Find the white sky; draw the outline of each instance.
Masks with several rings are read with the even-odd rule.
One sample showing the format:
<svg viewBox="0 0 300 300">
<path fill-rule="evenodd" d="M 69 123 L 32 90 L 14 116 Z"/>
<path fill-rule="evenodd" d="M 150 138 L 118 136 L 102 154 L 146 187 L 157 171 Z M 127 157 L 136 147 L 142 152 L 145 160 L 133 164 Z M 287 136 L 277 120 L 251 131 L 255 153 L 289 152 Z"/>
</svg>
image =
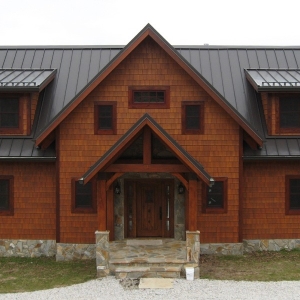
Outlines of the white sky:
<svg viewBox="0 0 300 300">
<path fill-rule="evenodd" d="M 0 45 L 125 45 L 149 22 L 165 39 L 173 45 L 202 45 L 206 43 L 214 45 L 300 45 L 299 16 L 300 0 L 187 0 L 50 0 L 0 0 Z"/>
</svg>

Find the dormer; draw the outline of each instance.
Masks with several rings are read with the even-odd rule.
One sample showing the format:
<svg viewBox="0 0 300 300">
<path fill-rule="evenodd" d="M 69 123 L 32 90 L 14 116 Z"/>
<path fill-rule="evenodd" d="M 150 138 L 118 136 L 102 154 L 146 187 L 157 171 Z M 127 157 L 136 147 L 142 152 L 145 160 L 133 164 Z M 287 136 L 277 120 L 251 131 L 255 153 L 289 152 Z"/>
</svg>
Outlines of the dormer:
<svg viewBox="0 0 300 300">
<path fill-rule="evenodd" d="M 14 135 L 23 136 L 30 135 L 32 127 L 39 96 L 41 92 L 54 78 L 56 73 L 56 69 L 0 69 L 0 135 Z"/>
<path fill-rule="evenodd" d="M 244 71 L 248 80 L 254 88 L 261 96 L 263 110 L 267 126 L 268 134 L 272 136 L 277 135 L 300 135 L 300 69 L 248 69 Z"/>
</svg>

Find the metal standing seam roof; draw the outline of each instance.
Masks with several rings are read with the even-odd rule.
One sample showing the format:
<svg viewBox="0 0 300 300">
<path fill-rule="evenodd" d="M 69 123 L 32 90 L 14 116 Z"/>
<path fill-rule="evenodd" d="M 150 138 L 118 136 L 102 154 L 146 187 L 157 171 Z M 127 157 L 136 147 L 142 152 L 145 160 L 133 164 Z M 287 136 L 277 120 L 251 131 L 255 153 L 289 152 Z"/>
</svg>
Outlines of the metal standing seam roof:
<svg viewBox="0 0 300 300">
<path fill-rule="evenodd" d="M 56 153 L 54 147 L 49 147 L 45 150 L 42 150 L 35 147 L 34 141 L 30 138 L 0 138 L 0 161 L 7 161 L 11 160 L 16 161 L 20 160 L 21 161 L 56 161 Z"/>
<path fill-rule="evenodd" d="M 56 69 L 0 69 L 0 91 L 15 91 L 13 92 L 23 91 L 21 92 L 30 91 L 32 92 L 35 91 L 39 92 L 46 87 L 45 86 L 49 84 L 49 82 L 53 80 L 56 73 Z"/>
<path fill-rule="evenodd" d="M 257 92 L 271 91 L 275 92 L 276 91 L 300 91 L 300 69 L 246 69 L 245 71 L 246 77 Z"/>
</svg>

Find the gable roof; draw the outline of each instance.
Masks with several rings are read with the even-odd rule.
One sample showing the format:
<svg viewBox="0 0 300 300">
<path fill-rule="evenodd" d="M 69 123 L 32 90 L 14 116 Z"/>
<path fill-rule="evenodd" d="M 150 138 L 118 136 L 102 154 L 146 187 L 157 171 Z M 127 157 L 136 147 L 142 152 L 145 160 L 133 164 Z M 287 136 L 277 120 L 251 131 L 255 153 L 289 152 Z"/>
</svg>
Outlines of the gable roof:
<svg viewBox="0 0 300 300">
<path fill-rule="evenodd" d="M 150 115 L 146 113 L 108 150 L 106 152 L 80 179 L 81 183 L 86 183 L 97 173 L 105 170 L 128 146 L 137 135 L 139 135 L 145 126 L 149 126 L 152 131 L 160 138 L 163 143 L 167 145 L 170 149 L 179 159 L 185 165 L 200 178 L 207 184 L 209 184 L 214 181 L 212 177 L 205 171 L 203 166 L 195 159 L 190 155 L 167 133 Z"/>
<path fill-rule="evenodd" d="M 171 46 L 149 23 L 136 37 L 102 68 L 96 76 L 92 79 L 80 90 L 78 92 L 68 93 L 68 86 L 71 90 L 73 85 L 69 84 L 69 75 L 78 78 L 79 75 L 77 73 L 81 66 L 81 63 L 79 66 L 75 64 L 73 72 L 69 66 L 69 74 L 65 81 L 61 80 L 66 88 L 65 96 L 64 100 L 60 102 L 58 107 L 54 106 L 50 107 L 46 105 L 42 107 L 42 111 L 36 135 L 36 144 L 39 145 L 47 136 L 51 131 L 55 129 L 64 118 L 106 77 L 110 72 L 134 50 L 145 38 L 150 37 L 162 47 L 187 73 L 220 105 L 234 118 L 237 122 L 258 144 L 262 145 L 262 137 L 256 129 L 252 127 L 244 116 L 221 94 L 218 91 L 215 87 L 190 64 L 185 59 L 173 46 Z M 70 65 L 70 60 L 73 60 L 73 54 L 65 63 Z M 66 72 L 65 68 L 61 71 Z M 67 94 L 69 98 L 66 97 Z"/>
</svg>

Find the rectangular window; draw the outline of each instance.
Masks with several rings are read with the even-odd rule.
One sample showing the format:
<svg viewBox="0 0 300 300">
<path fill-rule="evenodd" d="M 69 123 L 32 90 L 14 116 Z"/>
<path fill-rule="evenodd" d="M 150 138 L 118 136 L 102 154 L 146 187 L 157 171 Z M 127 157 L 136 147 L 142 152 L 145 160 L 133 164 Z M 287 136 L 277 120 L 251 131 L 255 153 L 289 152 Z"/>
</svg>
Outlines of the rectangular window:
<svg viewBox="0 0 300 300">
<path fill-rule="evenodd" d="M 182 134 L 203 134 L 204 132 L 204 103 L 199 101 L 195 102 L 191 101 L 185 101 L 183 102 L 182 103 Z"/>
<path fill-rule="evenodd" d="M 288 133 L 299 132 L 300 130 L 300 98 L 290 97 L 280 97 L 279 100 L 279 128 L 281 133 Z"/>
<path fill-rule="evenodd" d="M 227 178 L 215 178 L 215 183 L 211 186 L 206 186 L 208 185 L 203 186 L 203 212 L 206 213 L 225 213 L 227 210 Z"/>
<path fill-rule="evenodd" d="M 129 104 L 129 108 L 170 108 L 170 103 L 169 98 L 170 90 L 168 86 L 130 86 L 128 92 Z"/>
<path fill-rule="evenodd" d="M 13 215 L 13 177 L 11 176 L 0 176 L 0 215 Z"/>
<path fill-rule="evenodd" d="M 116 134 L 116 102 L 112 101 L 105 101 L 101 102 L 96 102 L 94 106 L 95 118 L 94 122 L 95 126 L 95 134 Z"/>
<path fill-rule="evenodd" d="M 72 178 L 72 212 L 75 213 L 95 213 L 96 211 L 96 180 L 92 180 L 84 185 L 79 183 L 80 182 Z"/>
<path fill-rule="evenodd" d="M 289 214 L 300 214 L 300 176 L 286 176 L 286 213 Z"/>
</svg>

